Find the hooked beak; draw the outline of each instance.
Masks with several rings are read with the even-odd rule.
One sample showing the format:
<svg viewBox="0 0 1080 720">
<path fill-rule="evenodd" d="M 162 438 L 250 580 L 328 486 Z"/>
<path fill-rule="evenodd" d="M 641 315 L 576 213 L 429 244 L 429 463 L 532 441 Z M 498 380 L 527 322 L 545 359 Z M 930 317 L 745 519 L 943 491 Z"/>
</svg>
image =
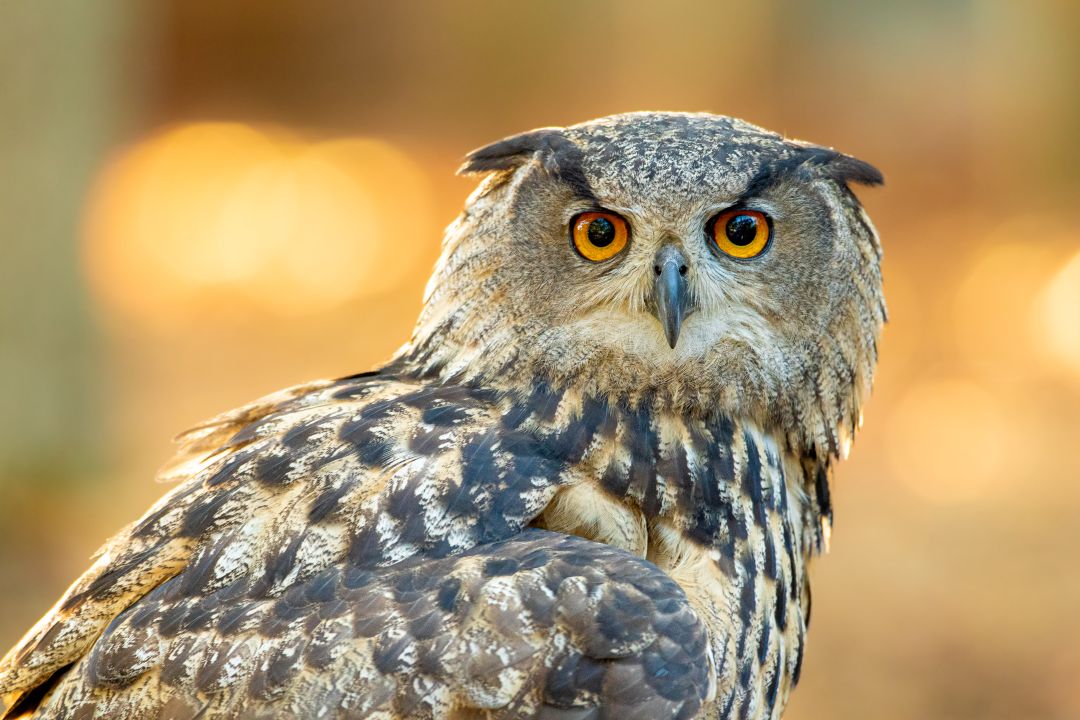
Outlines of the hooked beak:
<svg viewBox="0 0 1080 720">
<path fill-rule="evenodd" d="M 656 315 L 664 330 L 669 345 L 673 350 L 677 343 L 683 319 L 688 314 L 689 298 L 686 275 L 688 271 L 687 261 L 681 250 L 673 245 L 665 245 L 657 254 L 654 264 L 655 274 L 653 300 Z"/>
</svg>

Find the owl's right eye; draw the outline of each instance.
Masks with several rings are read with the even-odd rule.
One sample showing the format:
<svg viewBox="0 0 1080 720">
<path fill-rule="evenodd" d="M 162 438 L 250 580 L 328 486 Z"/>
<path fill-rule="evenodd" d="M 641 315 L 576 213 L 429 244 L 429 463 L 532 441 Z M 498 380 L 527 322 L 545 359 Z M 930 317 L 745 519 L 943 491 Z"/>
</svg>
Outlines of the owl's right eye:
<svg viewBox="0 0 1080 720">
<path fill-rule="evenodd" d="M 600 211 L 580 213 L 571 221 L 571 233 L 574 246 L 581 256 L 593 262 L 600 262 L 612 258 L 625 248 L 628 240 L 629 233 L 626 221 L 615 213 Z"/>
<path fill-rule="evenodd" d="M 764 252 L 768 245 L 771 235 L 771 225 L 767 216 L 762 212 L 755 210 L 734 208 L 722 212 L 709 221 L 707 229 L 719 249 L 729 256 L 740 259 L 754 258 Z"/>
</svg>

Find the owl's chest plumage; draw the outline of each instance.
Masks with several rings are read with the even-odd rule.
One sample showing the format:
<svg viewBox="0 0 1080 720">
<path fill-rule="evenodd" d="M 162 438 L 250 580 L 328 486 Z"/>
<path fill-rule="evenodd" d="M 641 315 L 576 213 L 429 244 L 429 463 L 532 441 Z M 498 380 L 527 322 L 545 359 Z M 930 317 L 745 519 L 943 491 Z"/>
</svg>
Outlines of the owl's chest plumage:
<svg viewBox="0 0 1080 720">
<path fill-rule="evenodd" d="M 710 691 L 712 711 L 718 716 L 771 717 L 781 709 L 800 671 L 807 619 L 804 519 L 809 518 L 799 462 L 757 426 L 723 417 L 699 419 L 651 409 L 646 402 L 633 409 L 578 399 L 566 392 L 557 403 L 564 412 L 561 433 L 559 411 L 550 411 L 556 394 L 545 388 L 540 394 L 550 424 L 545 426 L 543 413 L 531 413 L 537 429 L 553 438 L 572 439 L 578 449 L 566 456 L 559 490 L 535 524 L 547 529 L 577 535 L 627 550 L 650 561 L 679 583 L 708 631 L 715 688 Z M 602 419 L 590 422 L 589 413 Z"/>
</svg>

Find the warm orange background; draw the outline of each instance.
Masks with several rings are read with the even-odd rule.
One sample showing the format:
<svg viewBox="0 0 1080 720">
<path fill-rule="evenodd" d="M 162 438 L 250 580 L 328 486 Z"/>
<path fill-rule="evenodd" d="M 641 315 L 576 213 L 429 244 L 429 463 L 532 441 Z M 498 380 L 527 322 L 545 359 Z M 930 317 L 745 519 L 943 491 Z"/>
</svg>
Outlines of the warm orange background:
<svg viewBox="0 0 1080 720">
<path fill-rule="evenodd" d="M 646 2 L 387 2 L 58 0 L 47 3 L 5 3 L 0 13 L 0 573 L 0 645 L 9 646 L 85 566 L 94 548 L 164 491 L 150 480 L 177 430 L 288 383 L 364 370 L 386 358 L 407 336 L 441 237 L 472 184 L 451 174 L 463 152 L 511 132 L 638 108 L 724 112 L 855 154 L 883 168 L 888 186 L 860 192 L 883 235 L 890 310 L 876 387 L 851 459 L 838 474 L 833 553 L 816 564 L 810 652 L 789 718 L 1080 718 L 1080 211 L 1080 5 L 1070 0 Z"/>
</svg>

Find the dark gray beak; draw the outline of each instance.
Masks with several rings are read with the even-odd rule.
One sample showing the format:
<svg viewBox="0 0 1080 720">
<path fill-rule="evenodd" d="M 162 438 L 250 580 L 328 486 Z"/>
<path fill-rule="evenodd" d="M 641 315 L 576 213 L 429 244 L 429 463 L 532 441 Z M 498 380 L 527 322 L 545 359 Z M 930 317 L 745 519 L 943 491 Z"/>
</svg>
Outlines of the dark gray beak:
<svg viewBox="0 0 1080 720">
<path fill-rule="evenodd" d="M 663 327 L 669 346 L 674 350 L 680 333 L 682 322 L 687 313 L 689 302 L 687 278 L 688 266 L 685 257 L 680 249 L 673 245 L 665 245 L 657 254 L 654 264 L 655 277 L 653 298 L 656 316 Z"/>
</svg>

